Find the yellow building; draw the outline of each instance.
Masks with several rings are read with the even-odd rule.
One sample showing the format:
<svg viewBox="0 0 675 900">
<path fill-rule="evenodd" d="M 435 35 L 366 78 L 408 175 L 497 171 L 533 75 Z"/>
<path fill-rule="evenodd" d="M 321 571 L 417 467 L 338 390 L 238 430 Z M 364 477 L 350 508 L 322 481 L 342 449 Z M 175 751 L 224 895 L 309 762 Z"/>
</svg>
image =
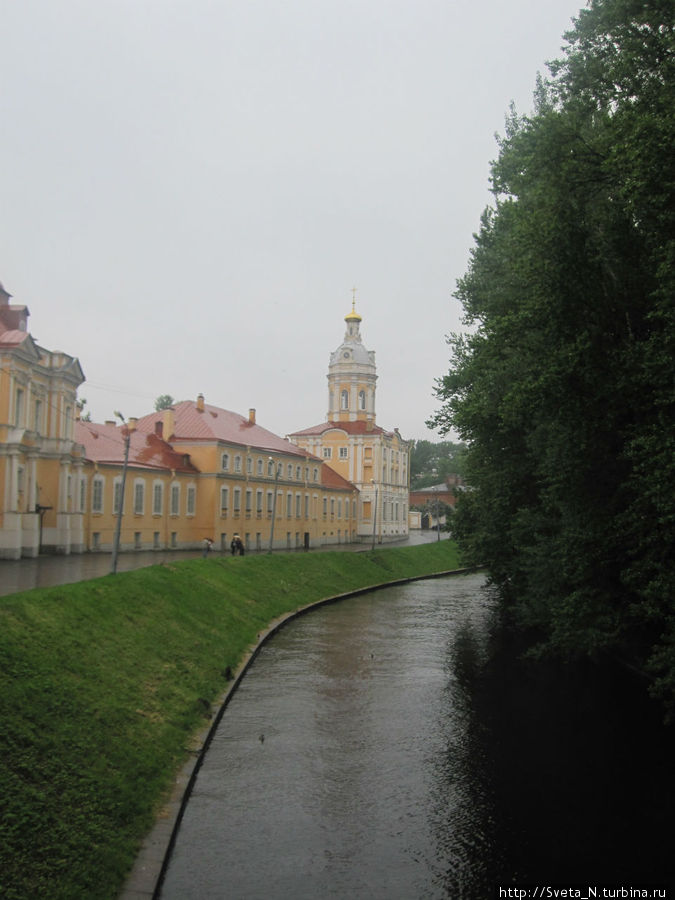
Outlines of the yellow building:
<svg viewBox="0 0 675 900">
<path fill-rule="evenodd" d="M 112 420 L 102 424 L 78 420 L 75 427 L 75 435 L 82 447 L 85 461 L 79 485 L 80 504 L 84 520 L 85 550 L 110 552 L 113 547 L 124 487 L 119 551 L 193 547 L 197 541 L 194 535 L 198 471 L 187 456 L 172 449 L 170 445 L 153 434 L 145 434 L 135 429 L 133 419 L 126 425 L 117 425 Z M 127 471 L 124 477 L 125 454 L 127 458 Z"/>
<path fill-rule="evenodd" d="M 356 485 L 360 493 L 357 529 L 357 540 L 399 541 L 408 536 L 409 446 L 396 429 L 388 432 L 376 424 L 376 376 L 375 354 L 364 347 L 360 332 L 361 316 L 356 313 L 353 303 L 351 312 L 344 318 L 347 326 L 343 341 L 330 357 L 328 376 L 329 405 L 326 422 L 291 434 L 290 439 L 304 450 L 322 459 L 344 478 Z"/>
<path fill-rule="evenodd" d="M 9 304 L 10 295 L 0 288 L 0 559 L 36 555 L 42 550 L 60 553 L 112 550 L 119 522 L 121 551 L 200 548 L 208 538 L 223 552 L 237 534 L 247 550 L 312 548 L 358 541 L 404 539 L 408 532 L 408 446 L 396 429 L 388 432 L 377 425 L 375 412 L 376 372 L 374 353 L 363 348 L 360 332 L 361 318 L 354 309 L 345 318 L 347 328 L 343 342 L 331 356 L 328 375 L 329 405 L 327 422 L 283 438 L 259 426 L 253 408 L 246 416 L 206 403 L 203 395 L 121 425 L 79 421 L 75 391 L 84 380 L 77 358 L 39 348 L 26 329 L 28 308 Z"/>
<path fill-rule="evenodd" d="M 198 549 L 206 539 L 214 541 L 214 549 L 228 551 L 234 535 L 239 535 L 247 551 L 306 548 L 349 542 L 355 539 L 358 490 L 314 456 L 258 425 L 252 408 L 247 417 L 206 403 L 201 393 L 195 401 L 184 401 L 126 424 L 77 422 L 75 435 L 83 448 L 85 462 L 80 489 L 87 550 L 111 552 L 119 513 L 126 439 L 129 443 L 119 550 Z"/>
<path fill-rule="evenodd" d="M 135 423 L 138 431 L 161 438 L 193 464 L 200 473 L 195 480 L 195 494 L 190 513 L 192 519 L 187 542 L 178 541 L 178 546 L 191 546 L 209 537 L 214 540 L 216 548 L 227 549 L 234 534 L 238 534 L 248 550 L 266 550 L 271 546 L 284 549 L 310 548 L 349 542 L 355 538 L 357 527 L 358 492 L 354 486 L 313 455 L 262 427 L 256 421 L 255 409 L 250 409 L 247 417 L 206 403 L 201 393 L 195 401 L 183 401 L 166 410 L 143 417 Z"/>
<path fill-rule="evenodd" d="M 78 360 L 64 353 L 48 351 L 37 345 L 27 330 L 28 308 L 8 303 L 11 297 L 0 284 L 0 558 L 14 559 L 37 556 L 42 548 L 61 553 L 81 552 L 84 546 L 83 515 L 78 487 L 83 467 L 82 448 L 77 445 L 73 434 L 77 388 L 85 380 Z"/>
</svg>

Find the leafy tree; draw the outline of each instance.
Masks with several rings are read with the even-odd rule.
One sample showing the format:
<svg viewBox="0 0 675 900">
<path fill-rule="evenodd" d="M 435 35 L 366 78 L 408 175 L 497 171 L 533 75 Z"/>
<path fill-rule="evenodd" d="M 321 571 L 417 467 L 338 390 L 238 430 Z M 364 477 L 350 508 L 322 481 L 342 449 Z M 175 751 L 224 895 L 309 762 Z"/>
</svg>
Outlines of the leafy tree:
<svg viewBox="0 0 675 900">
<path fill-rule="evenodd" d="M 175 402 L 174 398 L 168 394 L 164 394 L 157 397 L 155 401 L 155 411 L 160 411 L 171 408 Z"/>
<path fill-rule="evenodd" d="M 91 413 L 88 409 L 85 413 L 84 411 L 88 401 L 86 398 L 81 398 L 75 403 L 79 411 L 79 417 L 80 421 L 87 422 L 91 422 Z"/>
<path fill-rule="evenodd" d="M 540 647 L 567 655 L 612 652 L 650 671 L 653 691 L 672 701 L 675 696 L 675 575 L 668 558 L 675 543 L 675 389 L 672 361 L 675 355 L 675 154 L 675 37 L 673 5 L 662 0 L 591 0 L 567 35 L 564 57 L 551 65 L 551 78 L 538 82 L 532 116 L 509 115 L 492 172 L 493 206 L 484 212 L 468 270 L 457 289 L 471 332 L 450 337 L 451 369 L 436 385 L 442 405 L 430 424 L 446 433 L 452 426 L 470 445 L 466 458 L 467 478 L 475 489 L 462 498 L 452 527 L 470 561 L 485 563 L 514 621 L 540 635 Z"/>
<path fill-rule="evenodd" d="M 466 450 L 466 444 L 447 441 L 434 443 L 427 440 L 417 440 L 411 442 L 410 471 L 412 485 L 414 489 L 443 482 L 450 475 L 464 475 L 464 454 Z"/>
</svg>

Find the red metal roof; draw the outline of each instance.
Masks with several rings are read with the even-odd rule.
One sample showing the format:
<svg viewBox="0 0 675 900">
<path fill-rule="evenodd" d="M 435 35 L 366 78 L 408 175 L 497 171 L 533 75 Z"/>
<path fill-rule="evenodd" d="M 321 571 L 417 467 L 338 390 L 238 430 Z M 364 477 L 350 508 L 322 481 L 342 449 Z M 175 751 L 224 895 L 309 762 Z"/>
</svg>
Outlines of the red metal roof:
<svg viewBox="0 0 675 900">
<path fill-rule="evenodd" d="M 164 439 L 173 442 L 216 441 L 235 444 L 265 451 L 275 451 L 305 458 L 307 453 L 288 440 L 278 436 L 238 413 L 207 404 L 200 410 L 195 401 L 182 401 L 172 406 L 173 418 L 173 435 L 163 434 Z M 140 431 L 154 433 L 156 423 L 164 422 L 164 410 L 138 419 L 137 427 Z"/>
<path fill-rule="evenodd" d="M 293 432 L 289 437 L 299 437 L 321 435 L 331 430 L 340 430 L 350 435 L 379 434 L 392 434 L 392 432 L 387 432 L 379 426 L 372 424 L 369 429 L 367 421 L 358 420 L 356 421 L 325 422 L 300 431 Z"/>
<path fill-rule="evenodd" d="M 22 331 L 17 329 L 11 329 L 9 330 L 0 331 L 0 346 L 7 347 L 14 347 L 18 346 L 28 339 L 29 335 L 26 331 Z"/>
<path fill-rule="evenodd" d="M 322 486 L 349 491 L 358 491 L 355 485 L 339 474 L 325 462 L 321 468 L 321 480 Z"/>
<path fill-rule="evenodd" d="M 93 462 L 121 465 L 124 459 L 125 433 L 124 426 L 120 426 L 79 421 L 75 423 L 75 441 L 85 447 L 85 457 Z M 136 468 L 163 469 L 190 472 L 197 472 L 195 466 L 186 459 L 186 455 L 176 451 L 166 442 L 154 434 L 143 433 L 136 430 L 131 433 L 129 452 L 129 465 Z"/>
</svg>

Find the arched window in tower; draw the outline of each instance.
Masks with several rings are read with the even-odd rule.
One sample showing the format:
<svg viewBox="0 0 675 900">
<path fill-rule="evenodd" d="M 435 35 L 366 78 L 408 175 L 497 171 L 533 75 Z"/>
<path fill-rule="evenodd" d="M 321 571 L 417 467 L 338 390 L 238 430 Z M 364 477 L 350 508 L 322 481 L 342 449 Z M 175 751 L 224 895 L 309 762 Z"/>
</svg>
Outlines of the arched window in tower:
<svg viewBox="0 0 675 900">
<path fill-rule="evenodd" d="M 341 409 L 346 410 L 348 409 L 349 399 L 348 390 L 342 390 L 341 395 Z"/>
<path fill-rule="evenodd" d="M 366 408 L 366 395 L 364 390 L 359 391 L 359 409 L 361 410 L 365 410 Z"/>
</svg>

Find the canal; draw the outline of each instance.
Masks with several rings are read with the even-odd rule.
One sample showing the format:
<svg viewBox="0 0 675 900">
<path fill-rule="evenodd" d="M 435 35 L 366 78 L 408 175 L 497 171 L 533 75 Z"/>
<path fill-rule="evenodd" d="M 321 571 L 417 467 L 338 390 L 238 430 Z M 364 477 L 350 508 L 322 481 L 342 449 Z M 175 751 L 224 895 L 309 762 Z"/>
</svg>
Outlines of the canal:
<svg viewBox="0 0 675 900">
<path fill-rule="evenodd" d="M 451 898 L 475 900 L 494 896 L 494 888 L 546 878 L 546 883 L 567 884 L 589 879 L 612 885 L 629 878 L 660 884 L 672 876 L 672 735 L 666 738 L 658 716 L 613 675 L 540 678 L 528 669 L 502 671 L 487 654 L 494 651 L 494 604 L 478 574 L 416 582 L 322 607 L 288 625 L 263 647 L 227 708 L 201 768 L 183 818 L 161 890 L 161 900 L 224 898 L 228 900 L 346 898 Z"/>
</svg>

